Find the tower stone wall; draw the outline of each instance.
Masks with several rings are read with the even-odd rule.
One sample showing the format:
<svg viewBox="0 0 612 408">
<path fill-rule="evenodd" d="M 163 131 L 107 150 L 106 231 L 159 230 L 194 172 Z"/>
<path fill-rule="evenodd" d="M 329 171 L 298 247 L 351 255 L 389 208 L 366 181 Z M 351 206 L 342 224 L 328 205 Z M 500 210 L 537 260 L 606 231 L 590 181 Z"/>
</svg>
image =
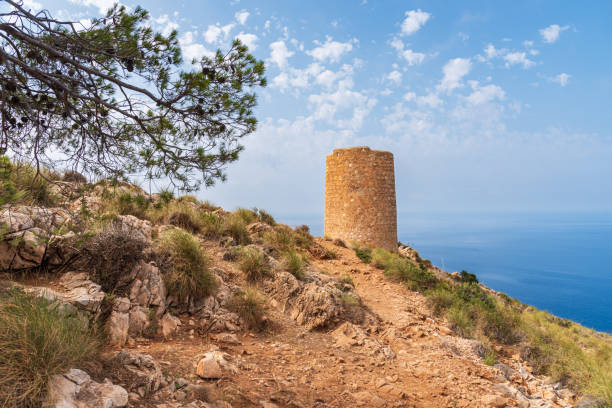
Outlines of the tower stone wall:
<svg viewBox="0 0 612 408">
<path fill-rule="evenodd" d="M 336 149 L 326 159 L 325 209 L 324 234 L 332 238 L 339 238 L 349 243 L 354 241 L 363 243 L 393 251 L 397 250 L 397 220 L 393 153 L 384 151 L 372 150 L 366 146 Z"/>
</svg>

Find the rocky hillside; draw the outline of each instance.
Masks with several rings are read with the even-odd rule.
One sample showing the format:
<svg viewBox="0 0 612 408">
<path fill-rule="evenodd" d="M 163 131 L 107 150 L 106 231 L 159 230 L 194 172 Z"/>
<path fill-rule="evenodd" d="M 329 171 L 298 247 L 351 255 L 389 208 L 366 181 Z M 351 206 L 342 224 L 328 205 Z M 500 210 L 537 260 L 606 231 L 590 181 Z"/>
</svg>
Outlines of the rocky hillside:
<svg viewBox="0 0 612 408">
<path fill-rule="evenodd" d="M 447 274 L 419 257 L 417 252 L 403 245 L 397 255 L 344 242 L 312 237 L 306 226 L 293 229 L 276 223 L 266 211 L 239 209 L 231 213 L 189 196 L 177 198 L 166 192 L 150 196 L 132 185 L 104 183 L 91 185 L 73 179 L 48 188 L 53 199 L 44 206 L 35 200 L 7 205 L 0 210 L 0 279 L 0 406 L 107 407 L 479 407 L 594 407 L 609 403 L 611 338 L 535 310 L 481 286 L 472 274 Z M 579 356 L 567 357 L 567 341 L 579 349 Z M 563 347 L 565 360 L 549 349 Z M 599 366 L 581 367 L 597 361 Z"/>
</svg>

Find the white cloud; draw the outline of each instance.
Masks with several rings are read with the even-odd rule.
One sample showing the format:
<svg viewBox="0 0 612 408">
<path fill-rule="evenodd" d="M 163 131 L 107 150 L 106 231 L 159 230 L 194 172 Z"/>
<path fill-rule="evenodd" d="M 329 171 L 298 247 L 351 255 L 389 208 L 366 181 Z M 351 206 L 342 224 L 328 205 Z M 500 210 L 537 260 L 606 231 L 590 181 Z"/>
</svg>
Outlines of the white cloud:
<svg viewBox="0 0 612 408">
<path fill-rule="evenodd" d="M 327 69 L 320 72 L 321 73 L 313 74 L 316 76 L 315 81 L 316 83 L 324 86 L 327 88 L 331 88 L 335 82 L 344 79 L 350 78 L 353 74 L 353 66 L 344 63 L 340 71 L 334 72 Z M 321 68 L 319 64 L 311 64 L 317 66 Z"/>
<path fill-rule="evenodd" d="M 203 56 L 212 57 L 215 53 L 205 48 L 204 45 L 194 42 L 197 35 L 197 31 L 187 31 L 179 38 L 179 42 L 184 56 L 187 62 L 191 63 L 194 58 L 197 62 Z"/>
<path fill-rule="evenodd" d="M 371 111 L 377 103 L 376 99 L 367 96 L 360 92 L 349 89 L 352 84 L 344 85 L 341 82 L 337 90 L 333 92 L 309 95 L 308 100 L 314 108 L 314 112 L 312 116 L 315 120 L 323 120 L 327 121 L 334 126 L 340 129 L 347 129 L 355 132 L 361 129 L 365 118 Z"/>
<path fill-rule="evenodd" d="M 450 92 L 459 87 L 462 86 L 461 79 L 470 72 L 472 64 L 469 58 L 456 58 L 447 62 L 447 63 L 443 68 L 443 73 L 444 75 L 438 87 L 442 91 Z"/>
<path fill-rule="evenodd" d="M 551 81 L 555 82 L 559 84 L 563 87 L 565 87 L 568 83 L 568 82 L 571 77 L 572 76 L 566 73 L 561 73 L 556 76 L 552 78 L 551 77 Z"/>
<path fill-rule="evenodd" d="M 410 49 L 404 49 L 404 43 L 399 38 L 394 38 L 390 45 L 398 51 L 398 57 L 405 59 L 409 66 L 418 65 L 422 63 L 426 57 L 424 53 L 416 52 Z"/>
<path fill-rule="evenodd" d="M 312 50 L 305 52 L 310 56 L 319 61 L 323 61 L 338 62 L 343 55 L 351 51 L 353 47 L 352 43 L 356 41 L 356 40 L 349 41 L 344 43 L 335 41 L 330 37 L 328 36 L 325 43 L 315 42 L 315 44 L 320 45 Z"/>
<path fill-rule="evenodd" d="M 235 24 L 229 24 L 224 26 L 216 25 L 209 25 L 207 29 L 204 33 L 204 37 L 207 43 L 215 43 L 223 39 L 220 37 L 226 38 L 235 26 Z"/>
<path fill-rule="evenodd" d="M 432 92 L 431 92 L 424 96 L 418 96 L 415 98 L 417 105 L 421 106 L 422 107 L 426 106 L 434 109 L 442 105 L 443 103 L 442 99 L 436 94 Z"/>
<path fill-rule="evenodd" d="M 491 59 L 497 57 L 499 54 L 499 50 L 496 49 L 492 44 L 488 44 L 485 48 L 484 51 L 487 58 L 487 59 Z"/>
<path fill-rule="evenodd" d="M 265 24 L 264 25 L 264 30 L 269 31 L 271 26 L 271 24 L 270 20 L 266 20 Z"/>
<path fill-rule="evenodd" d="M 405 13 L 406 19 L 402 23 L 401 27 L 401 31 L 402 35 L 411 35 L 418 31 L 430 18 L 430 13 L 424 12 L 420 9 L 416 10 L 410 10 Z"/>
<path fill-rule="evenodd" d="M 505 91 L 500 87 L 496 85 L 492 84 L 480 87 L 477 81 L 472 84 L 473 91 L 466 99 L 470 104 L 474 105 L 478 105 L 490 102 L 496 99 L 501 100 L 505 99 Z"/>
<path fill-rule="evenodd" d="M 256 43 L 258 39 L 257 35 L 250 33 L 241 33 L 237 35 L 236 34 L 236 38 L 240 40 L 243 44 L 247 46 L 250 52 L 254 51 L 257 47 Z"/>
<path fill-rule="evenodd" d="M 270 59 L 274 64 L 275 62 L 280 69 L 284 68 L 287 64 L 288 59 L 295 53 L 288 50 L 284 41 L 280 40 L 270 44 L 271 54 Z"/>
<path fill-rule="evenodd" d="M 407 49 L 403 51 L 402 51 L 401 55 L 407 62 L 410 66 L 421 64 L 424 60 L 425 58 L 425 54 L 412 51 L 411 49 Z"/>
<path fill-rule="evenodd" d="M 84 5 L 85 6 L 92 6 L 97 7 L 100 13 L 103 14 L 115 4 L 116 0 L 70 0 L 71 3 Z"/>
<path fill-rule="evenodd" d="M 240 11 L 235 13 L 235 17 L 236 21 L 238 21 L 239 24 L 244 25 L 246 22 L 250 14 L 248 11 L 244 10 Z"/>
<path fill-rule="evenodd" d="M 402 73 L 397 70 L 395 70 L 386 75 L 386 79 L 398 85 L 401 83 L 402 79 Z"/>
<path fill-rule="evenodd" d="M 178 29 L 179 25 L 176 21 L 172 21 L 168 15 L 164 14 L 159 17 L 155 19 L 154 20 L 155 23 L 161 27 L 161 33 L 166 36 L 167 36 L 174 30 Z"/>
<path fill-rule="evenodd" d="M 523 65 L 523 69 L 528 69 L 536 63 L 528 59 L 525 52 L 512 52 L 512 53 L 505 54 L 503 58 L 506 62 L 506 67 L 513 65 L 518 65 L 516 64 Z"/>
<path fill-rule="evenodd" d="M 543 29 L 540 29 L 539 32 L 541 36 L 543 41 L 547 43 L 553 43 L 557 41 L 559 37 L 561 32 L 566 30 L 570 27 L 568 25 L 564 26 L 560 26 L 556 24 L 553 24 Z"/>
<path fill-rule="evenodd" d="M 34 0 L 24 0 L 24 2 L 23 4 L 26 9 L 30 9 L 34 11 L 37 11 L 42 9 L 42 4 Z"/>
</svg>

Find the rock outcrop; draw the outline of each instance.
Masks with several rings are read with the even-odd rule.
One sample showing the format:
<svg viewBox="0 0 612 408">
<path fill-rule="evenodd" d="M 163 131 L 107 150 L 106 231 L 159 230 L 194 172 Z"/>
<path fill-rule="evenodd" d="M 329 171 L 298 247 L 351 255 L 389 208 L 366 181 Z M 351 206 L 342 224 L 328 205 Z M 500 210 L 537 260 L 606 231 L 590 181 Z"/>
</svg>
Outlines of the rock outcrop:
<svg viewBox="0 0 612 408">
<path fill-rule="evenodd" d="M 93 381 L 87 373 L 81 370 L 75 369 L 71 369 L 67 373 L 52 376 L 48 385 L 48 400 L 46 406 L 50 406 L 56 408 L 85 408 L 98 407 L 111 408 L 126 407 L 128 404 L 128 392 L 120 386 L 114 385 L 110 382 L 100 383 Z"/>
</svg>

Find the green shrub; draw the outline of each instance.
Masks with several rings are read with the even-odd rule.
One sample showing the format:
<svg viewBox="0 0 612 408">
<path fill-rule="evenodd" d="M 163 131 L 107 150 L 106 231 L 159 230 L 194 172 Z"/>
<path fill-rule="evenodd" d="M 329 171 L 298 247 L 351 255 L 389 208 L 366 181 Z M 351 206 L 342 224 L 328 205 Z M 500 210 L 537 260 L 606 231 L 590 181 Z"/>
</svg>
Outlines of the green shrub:
<svg viewBox="0 0 612 408">
<path fill-rule="evenodd" d="M 275 226 L 276 222 L 272 215 L 271 215 L 267 212 L 261 209 L 257 209 L 257 213 L 259 221 L 267 224 L 271 226 Z"/>
<path fill-rule="evenodd" d="M 228 309 L 238 314 L 250 330 L 260 330 L 264 328 L 265 324 L 264 316 L 266 305 L 265 297 L 255 289 L 251 287 L 247 287 L 244 291 L 235 292 L 232 296 L 228 304 Z"/>
<path fill-rule="evenodd" d="M 193 215 L 189 212 L 183 211 L 174 211 L 168 216 L 167 223 L 184 229 L 192 233 L 196 233 L 200 232 L 200 223 L 198 219 Z"/>
<path fill-rule="evenodd" d="M 201 211 L 208 212 L 212 212 L 217 210 L 219 208 L 218 207 L 214 205 L 214 204 L 207 200 L 204 201 L 199 203 L 199 208 Z"/>
<path fill-rule="evenodd" d="M 63 173 L 62 177 L 62 181 L 68 182 L 83 183 L 87 183 L 87 179 L 84 175 L 77 171 L 73 170 L 67 170 Z"/>
<path fill-rule="evenodd" d="M 351 276 L 347 274 L 345 274 L 338 280 L 341 282 L 352 286 L 355 287 L 354 281 L 353 281 Z"/>
<path fill-rule="evenodd" d="M 302 248 L 307 249 L 313 244 L 314 239 L 310 233 L 310 228 L 306 225 L 302 225 L 295 228 L 294 233 L 294 239 L 295 245 Z"/>
<path fill-rule="evenodd" d="M 304 279 L 304 261 L 302 255 L 298 253 L 294 250 L 287 250 L 283 255 L 283 259 L 285 267 L 288 271 L 298 279 Z"/>
<path fill-rule="evenodd" d="M 371 251 L 370 251 L 366 249 L 355 248 L 354 250 L 356 255 L 362 262 L 366 263 L 370 263 L 372 258 Z"/>
<path fill-rule="evenodd" d="M 250 224 L 256 220 L 258 219 L 257 213 L 254 211 L 249 209 L 243 208 L 238 208 L 234 213 L 234 214 L 242 219 L 246 225 Z"/>
<path fill-rule="evenodd" d="M 433 273 L 428 270 L 424 270 L 409 260 L 398 256 L 394 254 L 390 259 L 389 264 L 384 268 L 384 273 L 388 278 L 406 283 L 411 290 L 422 291 L 432 288 L 437 284 L 438 280 Z"/>
<path fill-rule="evenodd" d="M 198 199 L 193 195 L 184 195 L 178 198 L 179 203 L 180 202 L 183 202 L 197 204 L 199 203 Z"/>
<path fill-rule="evenodd" d="M 472 337 L 473 332 L 474 328 L 474 322 L 470 315 L 468 310 L 458 305 L 453 305 L 448 311 L 446 316 L 450 324 L 452 330 L 460 336 L 469 338 Z"/>
<path fill-rule="evenodd" d="M 345 304 L 349 306 L 360 306 L 361 304 L 360 300 L 348 293 L 342 293 L 341 296 L 341 301 Z"/>
<path fill-rule="evenodd" d="M 223 234 L 226 235 L 231 236 L 237 244 L 242 245 L 246 245 L 250 243 L 250 240 L 248 232 L 246 228 L 247 225 L 242 216 L 235 214 L 229 214 L 224 217 L 223 222 Z"/>
<path fill-rule="evenodd" d="M 39 173 L 35 168 L 25 163 L 13 163 L 5 156 L 1 156 L 4 158 L 0 160 L 0 186 L 4 188 L 0 193 L 0 203 L 16 202 L 29 205 L 36 205 L 46 207 L 50 207 L 58 205 L 60 198 L 53 190 L 51 181 L 60 179 L 58 175 L 47 169 L 40 169 Z"/>
<path fill-rule="evenodd" d="M 150 201 L 145 195 L 141 194 L 132 195 L 132 194 L 126 192 L 119 195 L 116 199 L 117 210 L 119 214 L 124 215 L 132 215 L 138 218 L 143 219 L 147 219 L 147 210 L 149 209 Z"/>
<path fill-rule="evenodd" d="M 271 231 L 266 232 L 263 237 L 264 241 L 265 242 L 275 247 L 281 251 L 293 250 L 295 247 L 294 233 L 287 227 L 282 225 L 278 225 Z"/>
<path fill-rule="evenodd" d="M 224 231 L 224 220 L 219 216 L 215 214 L 210 213 L 202 215 L 201 220 L 200 231 L 203 236 L 209 239 L 214 239 L 218 238 L 222 236 Z"/>
<path fill-rule="evenodd" d="M 48 381 L 52 375 L 64 373 L 95 358 L 101 343 L 82 319 L 59 312 L 55 305 L 42 298 L 34 298 L 18 290 L 0 292 L 0 406 L 13 407 L 30 407 L 41 406 L 46 397 Z"/>
<path fill-rule="evenodd" d="M 174 193 L 170 190 L 166 189 L 162 189 L 159 193 L 160 200 L 163 205 L 168 205 L 173 199 L 174 201 Z"/>
<path fill-rule="evenodd" d="M 371 253 L 371 259 L 370 263 L 374 266 L 379 269 L 384 269 L 391 265 L 391 263 L 393 260 L 393 255 L 391 252 L 384 250 L 380 248 L 374 248 Z"/>
<path fill-rule="evenodd" d="M 460 277 L 463 282 L 466 283 L 473 283 L 478 284 L 479 282 L 475 274 L 470 273 L 463 269 L 460 273 Z"/>
<path fill-rule="evenodd" d="M 249 281 L 254 282 L 262 280 L 265 276 L 269 274 L 269 267 L 264 255 L 257 249 L 252 247 L 247 247 L 242 252 L 240 256 L 239 267 Z"/>
<path fill-rule="evenodd" d="M 483 360 L 484 364 L 489 366 L 493 366 L 497 363 L 497 359 L 496 355 L 494 351 L 489 351 L 485 356 Z"/>
<path fill-rule="evenodd" d="M 177 297 L 179 301 L 186 302 L 189 298 L 198 299 L 212 294 L 217 286 L 216 280 L 209 268 L 210 261 L 204 253 L 197 238 L 185 231 L 178 229 L 173 229 L 164 232 L 159 243 L 159 249 L 165 285 L 169 294 Z"/>
<path fill-rule="evenodd" d="M 434 315 L 439 316 L 443 315 L 454 304 L 456 300 L 454 295 L 449 289 L 446 285 L 438 285 L 438 286 L 426 292 L 425 294 L 431 307 L 432 307 Z"/>
</svg>

